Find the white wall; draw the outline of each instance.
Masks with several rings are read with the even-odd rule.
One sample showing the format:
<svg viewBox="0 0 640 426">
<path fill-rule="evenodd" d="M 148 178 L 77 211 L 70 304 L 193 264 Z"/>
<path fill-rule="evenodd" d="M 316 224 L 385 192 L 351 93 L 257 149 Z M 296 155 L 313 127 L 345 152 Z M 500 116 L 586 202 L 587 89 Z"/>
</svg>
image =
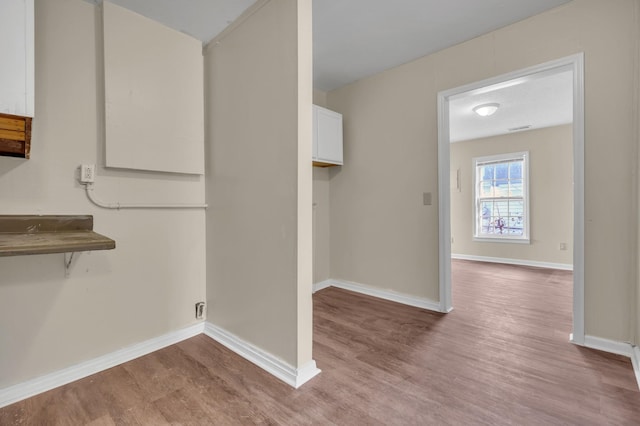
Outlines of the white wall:
<svg viewBox="0 0 640 426">
<path fill-rule="evenodd" d="M 313 282 L 318 283 L 327 280 L 331 278 L 330 271 L 330 209 L 329 196 L 330 168 L 313 167 Z M 326 101 L 327 93 L 319 90 L 313 90 L 313 103 L 319 106 L 326 107 Z"/>
<path fill-rule="evenodd" d="M 636 347 L 640 341 L 640 226 L 637 227 L 636 256 L 636 275 L 635 304 L 633 308 L 635 319 L 631 326 L 631 333 L 635 335 L 635 341 Z M 634 87 L 636 94 L 634 105 L 632 107 L 632 122 L 634 126 L 635 134 L 636 146 L 640 147 L 640 72 L 636 72 L 635 76 Z M 634 61 L 636 67 L 640 69 L 640 4 L 636 4 L 636 8 L 634 16 L 635 20 L 635 29 L 631 35 L 637 40 L 635 48 Z M 640 198 L 640 148 L 636 153 L 636 165 L 638 172 L 636 175 L 638 180 L 636 183 L 636 193 L 635 204 L 640 212 L 639 200 Z"/>
<path fill-rule="evenodd" d="M 207 152 L 207 200 L 210 207 L 207 212 L 207 297 L 209 302 L 208 321 L 296 367 L 311 361 L 312 317 L 311 295 L 312 279 L 312 226 L 311 113 L 312 97 L 311 74 L 311 0 L 268 0 L 259 2 L 244 17 L 209 44 L 205 51 L 205 97 Z"/>
<path fill-rule="evenodd" d="M 452 179 L 456 170 L 460 170 L 460 191 L 454 188 L 456 180 L 452 181 L 451 200 L 451 235 L 453 239 L 451 250 L 453 254 L 490 257 L 569 265 L 573 264 L 573 178 L 572 125 L 564 125 L 530 131 L 453 143 L 450 148 Z M 524 151 L 529 151 L 530 205 L 530 244 L 473 241 L 474 206 L 473 191 L 473 158 L 478 157 Z M 559 250 L 560 243 L 567 244 L 567 250 Z"/>
<path fill-rule="evenodd" d="M 0 157 L 0 214 L 94 214 L 94 230 L 116 240 L 116 250 L 82 253 L 76 260 L 69 277 L 65 278 L 62 254 L 9 257 L 0 257 L 0 389 L 102 355 L 195 323 L 194 303 L 205 300 L 205 211 L 107 211 L 91 205 L 77 180 L 77 168 L 80 163 L 101 163 L 103 155 L 101 111 L 104 100 L 100 90 L 97 44 L 100 38 L 95 25 L 99 18 L 95 6 L 81 0 L 37 0 L 36 5 L 36 116 L 33 122 L 32 155 L 30 161 Z M 196 203 L 204 201 L 204 180 L 200 177 L 138 172 L 124 172 L 99 168 L 95 194 L 108 202 Z"/>
<path fill-rule="evenodd" d="M 585 130 L 585 328 L 587 334 L 617 341 L 628 341 L 634 337 L 638 216 L 636 197 L 637 145 L 637 96 L 638 2 L 634 0 L 599 1 L 595 0 L 574 0 L 568 4 L 437 53 L 362 80 L 327 94 L 328 107 L 350 118 L 345 124 L 345 168 L 332 172 L 330 188 L 331 218 L 331 276 L 338 278 L 438 300 L 438 227 L 437 202 L 430 206 L 422 206 L 422 192 L 431 192 L 437 201 L 437 121 L 436 100 L 438 92 L 581 52 L 585 54 L 586 125 Z M 615 214 L 616 226 L 611 226 L 612 205 L 617 207 Z"/>
<path fill-rule="evenodd" d="M 313 167 L 313 282 L 318 283 L 327 280 L 331 278 L 330 271 L 330 181 L 329 168 Z"/>
</svg>

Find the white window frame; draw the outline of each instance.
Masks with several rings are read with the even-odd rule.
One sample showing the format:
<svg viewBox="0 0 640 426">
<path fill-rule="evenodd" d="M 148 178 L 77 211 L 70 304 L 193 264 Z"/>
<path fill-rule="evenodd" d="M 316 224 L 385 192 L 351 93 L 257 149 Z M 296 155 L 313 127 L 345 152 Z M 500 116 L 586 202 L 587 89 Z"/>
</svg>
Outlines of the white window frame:
<svg viewBox="0 0 640 426">
<path fill-rule="evenodd" d="M 529 173 L 529 151 L 518 152 L 473 158 L 473 216 L 473 241 L 488 242 L 513 243 L 530 244 L 530 233 L 531 233 L 529 185 L 530 178 Z M 485 236 L 479 234 L 481 227 L 480 200 L 478 196 L 479 174 L 478 166 L 489 163 L 497 163 L 515 160 L 513 159 L 523 159 L 523 165 L 522 175 L 523 185 L 523 193 L 522 198 L 524 202 L 524 206 L 523 235 L 508 235 L 510 234 Z"/>
</svg>

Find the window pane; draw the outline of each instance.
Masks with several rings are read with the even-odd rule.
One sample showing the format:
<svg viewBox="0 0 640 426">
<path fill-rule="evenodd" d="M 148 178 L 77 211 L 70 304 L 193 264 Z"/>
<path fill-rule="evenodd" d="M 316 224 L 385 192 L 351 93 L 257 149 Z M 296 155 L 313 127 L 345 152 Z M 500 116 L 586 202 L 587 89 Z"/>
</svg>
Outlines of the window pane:
<svg viewBox="0 0 640 426">
<path fill-rule="evenodd" d="M 516 217 L 512 216 L 510 217 L 509 218 L 509 228 L 508 233 L 511 235 L 523 235 L 524 228 L 523 227 L 524 224 L 522 216 Z"/>
<path fill-rule="evenodd" d="M 481 201 L 479 210 L 480 218 L 480 224 L 479 234 L 489 234 L 492 229 L 491 222 L 491 218 L 493 206 L 493 201 Z"/>
<path fill-rule="evenodd" d="M 480 176 L 481 180 L 493 180 L 494 178 L 494 167 L 495 166 L 491 165 L 480 166 Z"/>
<path fill-rule="evenodd" d="M 497 163 L 499 164 L 495 164 L 495 179 L 508 179 L 508 174 L 509 164 L 507 163 Z"/>
<path fill-rule="evenodd" d="M 510 187 L 509 196 L 514 197 L 522 197 L 523 195 L 523 181 L 521 180 L 512 180 L 510 183 Z"/>
<path fill-rule="evenodd" d="M 498 217 L 493 217 L 494 233 L 497 234 L 506 234 L 508 231 L 508 223 L 505 217 L 500 216 Z"/>
<path fill-rule="evenodd" d="M 522 166 L 523 162 L 521 161 L 516 161 L 518 162 L 513 162 L 509 164 L 510 171 L 509 169 L 511 179 L 521 179 L 522 177 Z"/>
<path fill-rule="evenodd" d="M 483 198 L 486 197 L 493 197 L 494 195 L 493 190 L 492 181 L 482 181 L 480 185 L 480 192 L 479 197 Z"/>
<path fill-rule="evenodd" d="M 509 216 L 517 216 L 522 217 L 524 213 L 524 201 L 522 200 L 510 200 L 509 203 Z"/>
<path fill-rule="evenodd" d="M 495 188 L 494 196 L 497 197 L 508 197 L 509 195 L 509 181 L 505 179 L 506 180 L 497 180 L 494 182 Z"/>
<path fill-rule="evenodd" d="M 482 201 L 480 207 L 480 212 L 482 217 L 484 218 L 488 218 L 492 216 L 493 210 L 493 201 Z"/>
<path fill-rule="evenodd" d="M 509 234 L 512 235 L 520 235 L 520 236 L 524 234 L 524 200 L 515 200 L 511 199 L 509 203 Z"/>
<path fill-rule="evenodd" d="M 498 217 L 503 216 L 507 216 L 509 211 L 509 201 L 507 200 L 498 200 L 494 202 L 494 210 L 493 215 Z"/>
<path fill-rule="evenodd" d="M 491 227 L 491 221 L 489 217 L 485 218 L 483 217 L 481 221 L 480 235 L 481 234 L 486 234 L 490 233 Z"/>
<path fill-rule="evenodd" d="M 511 235 L 518 236 L 522 236 L 523 234 L 523 227 L 517 228 L 518 227 L 514 228 L 513 227 L 509 229 L 508 234 Z"/>
</svg>

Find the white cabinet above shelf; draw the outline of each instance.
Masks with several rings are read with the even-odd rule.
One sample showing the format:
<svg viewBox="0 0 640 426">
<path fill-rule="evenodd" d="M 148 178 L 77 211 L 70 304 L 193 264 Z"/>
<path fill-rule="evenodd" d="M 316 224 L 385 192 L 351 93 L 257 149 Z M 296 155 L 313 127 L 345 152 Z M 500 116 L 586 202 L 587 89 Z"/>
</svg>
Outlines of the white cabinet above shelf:
<svg viewBox="0 0 640 426">
<path fill-rule="evenodd" d="M 28 159 L 30 155 L 31 139 L 31 121 L 34 114 L 34 0 L 0 0 L 0 152 L 0 156 L 10 156 Z"/>
<path fill-rule="evenodd" d="M 34 117 L 34 0 L 0 0 L 0 61 L 1 65 L 0 70 L 0 113 L 26 117 Z"/>
<path fill-rule="evenodd" d="M 313 104 L 313 165 L 319 167 L 327 167 L 339 165 L 343 165 L 343 136 L 342 115 L 338 113 L 325 108 Z"/>
</svg>

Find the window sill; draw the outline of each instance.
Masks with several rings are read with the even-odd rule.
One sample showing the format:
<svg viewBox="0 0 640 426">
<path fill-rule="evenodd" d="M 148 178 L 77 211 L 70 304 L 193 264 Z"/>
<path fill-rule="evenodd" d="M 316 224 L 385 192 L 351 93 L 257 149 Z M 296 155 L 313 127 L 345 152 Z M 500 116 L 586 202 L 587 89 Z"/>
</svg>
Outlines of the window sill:
<svg viewBox="0 0 640 426">
<path fill-rule="evenodd" d="M 501 243 L 524 244 L 530 244 L 530 238 L 502 238 L 480 237 L 473 237 L 473 241 L 478 242 Z"/>
</svg>

